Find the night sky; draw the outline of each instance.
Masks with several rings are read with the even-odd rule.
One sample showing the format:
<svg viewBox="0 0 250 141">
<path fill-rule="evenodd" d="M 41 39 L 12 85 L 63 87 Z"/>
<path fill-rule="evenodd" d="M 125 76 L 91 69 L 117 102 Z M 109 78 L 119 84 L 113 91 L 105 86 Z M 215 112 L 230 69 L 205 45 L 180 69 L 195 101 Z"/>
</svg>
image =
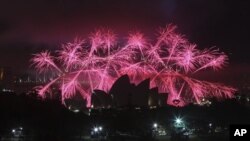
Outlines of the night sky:
<svg viewBox="0 0 250 141">
<path fill-rule="evenodd" d="M 59 48 L 62 43 L 70 42 L 76 37 L 86 37 L 92 31 L 99 27 L 105 27 L 113 29 L 117 34 L 125 36 L 129 31 L 133 31 L 137 29 L 145 33 L 148 38 L 155 38 L 155 29 L 161 26 L 171 23 L 177 24 L 179 33 L 185 34 L 190 41 L 197 44 L 201 48 L 216 46 L 229 55 L 230 60 L 228 68 L 225 70 L 227 75 L 235 75 L 250 72 L 250 46 L 249 42 L 250 24 L 250 9 L 247 0 L 236 1 L 226 0 L 133 0 L 125 0 L 123 1 L 115 0 L 27 0 L 23 1 L 17 0 L 1 0 L 0 5 L 0 67 L 3 66 L 11 67 L 15 73 L 22 73 L 30 70 L 29 63 L 32 54 L 36 53 L 42 50 Z"/>
</svg>

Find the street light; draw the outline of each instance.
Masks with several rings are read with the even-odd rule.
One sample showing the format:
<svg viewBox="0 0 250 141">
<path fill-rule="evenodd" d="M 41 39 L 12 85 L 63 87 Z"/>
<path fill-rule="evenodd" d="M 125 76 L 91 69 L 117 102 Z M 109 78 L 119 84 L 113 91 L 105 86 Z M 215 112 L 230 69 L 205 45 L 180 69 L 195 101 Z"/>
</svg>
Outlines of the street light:
<svg viewBox="0 0 250 141">
<path fill-rule="evenodd" d="M 100 131 L 104 130 L 103 129 L 100 125 L 99 130 Z"/>
<path fill-rule="evenodd" d="M 154 128 L 157 128 L 158 126 L 157 122 L 156 124 L 155 122 L 153 125 Z"/>
<path fill-rule="evenodd" d="M 174 126 L 177 128 L 184 128 L 185 127 L 185 123 L 183 119 L 179 117 L 176 117 L 174 120 Z"/>
<path fill-rule="evenodd" d="M 94 132 L 98 132 L 98 128 L 96 127 L 94 127 Z"/>
<path fill-rule="evenodd" d="M 103 127 L 101 126 L 95 126 L 93 129 L 93 131 L 97 133 L 97 132 L 101 132 L 103 129 Z"/>
<path fill-rule="evenodd" d="M 212 123 L 209 123 L 209 127 L 211 128 L 212 127 Z"/>
<path fill-rule="evenodd" d="M 175 120 L 175 121 L 176 124 L 180 124 L 184 121 L 180 118 L 178 116 Z"/>
</svg>

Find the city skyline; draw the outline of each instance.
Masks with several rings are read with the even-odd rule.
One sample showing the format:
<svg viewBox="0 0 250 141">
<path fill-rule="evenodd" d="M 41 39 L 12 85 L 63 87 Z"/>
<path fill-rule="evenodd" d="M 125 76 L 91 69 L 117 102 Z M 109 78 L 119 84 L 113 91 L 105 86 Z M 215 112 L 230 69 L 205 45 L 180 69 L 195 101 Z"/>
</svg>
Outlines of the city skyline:
<svg viewBox="0 0 250 141">
<path fill-rule="evenodd" d="M 58 141 L 95 141 L 99 140 L 108 141 L 126 140 L 139 141 L 196 141 L 216 140 L 225 141 L 233 139 L 232 134 L 240 129 L 250 128 L 244 125 L 250 125 L 250 46 L 249 42 L 250 24 L 250 10 L 248 1 L 221 0 L 63 0 L 0 0 L 0 7 L 0 136 L 0 140 L 11 141 L 15 140 L 30 141 Z M 238 140 L 243 137 L 234 137 Z"/>
<path fill-rule="evenodd" d="M 142 2 L 141 0 L 124 2 L 117 2 L 110 0 L 103 2 L 96 0 L 92 1 L 84 0 L 86 1 L 78 0 L 73 2 L 69 2 L 65 0 L 57 0 L 52 2 L 46 1 L 35 2 L 29 1 L 25 3 L 16 2 L 12 4 L 6 1 L 1 1 L 0 24 L 0 67 L 11 67 L 14 75 L 18 75 L 28 73 L 34 73 L 29 61 L 32 55 L 43 50 L 57 50 L 63 43 L 72 42 L 75 37 L 86 38 L 90 32 L 99 27 L 112 28 L 115 33 L 126 36 L 129 33 L 137 30 L 144 32 L 146 38 L 150 39 L 156 35 L 155 28 L 162 27 L 166 24 L 173 23 L 177 25 L 180 32 L 184 34 L 193 43 L 197 43 L 199 47 L 204 48 L 216 46 L 228 55 L 230 59 L 229 64 L 222 71 L 236 75 L 240 78 L 242 74 L 250 75 L 249 54 L 249 46 L 247 40 L 247 36 L 249 31 L 248 20 L 249 11 L 246 5 L 243 1 L 235 3 L 231 1 L 206 1 L 200 2 L 196 0 L 192 0 L 188 2 L 176 1 L 172 0 L 152 2 L 153 1 Z M 209 72 L 203 76 L 209 78 Z M 214 80 L 217 81 L 226 79 Z M 223 76 L 227 79 L 229 77 Z"/>
</svg>

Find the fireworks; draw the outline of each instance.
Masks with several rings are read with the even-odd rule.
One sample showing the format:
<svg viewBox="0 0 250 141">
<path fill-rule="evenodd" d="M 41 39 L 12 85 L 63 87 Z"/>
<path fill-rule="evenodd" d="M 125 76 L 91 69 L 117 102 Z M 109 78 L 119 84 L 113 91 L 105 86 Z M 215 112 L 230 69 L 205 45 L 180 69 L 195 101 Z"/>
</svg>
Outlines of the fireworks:
<svg viewBox="0 0 250 141">
<path fill-rule="evenodd" d="M 40 95 L 44 97 L 46 92 L 48 93 L 53 85 L 59 86 L 62 97 L 62 103 L 66 99 L 74 96 L 77 92 L 81 94 L 84 99 L 87 100 L 87 106 L 91 106 L 91 95 L 94 89 L 99 89 L 108 92 L 115 81 L 122 75 L 127 74 L 133 83 L 141 82 L 145 79 L 150 78 L 150 87 L 158 87 L 160 92 L 164 92 L 169 94 L 167 102 L 169 105 L 182 106 L 192 102 L 200 104 L 202 98 L 211 97 L 215 97 L 219 99 L 224 98 L 232 98 L 236 89 L 221 84 L 198 80 L 190 77 L 190 75 L 206 69 L 210 69 L 217 70 L 222 68 L 228 60 L 227 56 L 223 53 L 213 48 L 203 50 L 199 50 L 195 44 L 191 44 L 184 36 L 177 33 L 175 25 L 167 25 L 166 27 L 159 30 L 159 35 L 155 43 L 148 42 L 143 34 L 139 32 L 129 34 L 126 43 L 120 43 L 115 34 L 110 30 L 98 30 L 90 35 L 89 39 L 83 40 L 76 40 L 72 43 L 64 44 L 60 50 L 56 52 L 57 56 L 53 57 L 49 51 L 45 51 L 34 55 L 32 59 L 33 64 L 40 74 L 52 70 L 57 73 L 57 76 L 47 84 L 38 89 Z"/>
</svg>

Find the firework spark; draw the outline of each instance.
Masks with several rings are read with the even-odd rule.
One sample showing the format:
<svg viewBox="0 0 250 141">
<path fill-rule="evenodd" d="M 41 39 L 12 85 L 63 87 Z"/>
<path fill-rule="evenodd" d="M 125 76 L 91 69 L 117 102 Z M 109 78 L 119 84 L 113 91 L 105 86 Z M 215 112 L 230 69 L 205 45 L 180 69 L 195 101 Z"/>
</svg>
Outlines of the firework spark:
<svg viewBox="0 0 250 141">
<path fill-rule="evenodd" d="M 40 74 L 47 71 L 55 70 L 58 75 L 46 85 L 39 89 L 39 95 L 44 96 L 49 90 L 52 85 L 60 86 L 63 104 L 65 99 L 72 97 L 77 92 L 81 94 L 83 99 L 87 100 L 87 106 L 91 105 L 91 95 L 94 89 L 100 89 L 107 92 L 112 86 L 116 79 L 125 74 L 129 75 L 132 82 L 137 83 L 147 78 L 151 78 L 150 87 L 158 86 L 160 92 L 169 93 L 167 104 L 178 106 L 183 106 L 189 103 L 200 103 L 201 99 L 208 97 L 215 97 L 219 99 L 224 98 L 232 98 L 236 89 L 221 84 L 198 80 L 188 76 L 204 69 L 209 69 L 217 70 L 223 68 L 227 61 L 227 57 L 224 53 L 212 48 L 203 50 L 199 50 L 195 44 L 191 44 L 184 36 L 176 33 L 176 26 L 170 25 L 160 29 L 159 36 L 154 44 L 148 42 L 142 33 L 138 32 L 129 34 L 127 43 L 119 43 L 115 34 L 110 30 L 98 30 L 90 35 L 89 40 L 76 40 L 63 46 L 57 53 L 57 57 L 51 56 L 50 52 L 46 51 L 34 55 L 32 59 L 33 64 Z M 58 62 L 62 62 L 59 68 Z"/>
</svg>

